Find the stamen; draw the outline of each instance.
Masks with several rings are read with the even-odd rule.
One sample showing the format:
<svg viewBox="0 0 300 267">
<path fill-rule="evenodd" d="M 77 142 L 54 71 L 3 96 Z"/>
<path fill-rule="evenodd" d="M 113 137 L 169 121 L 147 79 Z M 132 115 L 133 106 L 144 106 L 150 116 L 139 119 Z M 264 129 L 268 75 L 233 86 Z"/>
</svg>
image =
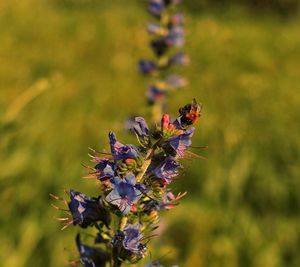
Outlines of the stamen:
<svg viewBox="0 0 300 267">
<path fill-rule="evenodd" d="M 55 218 L 56 220 L 61 221 L 67 221 L 71 219 L 69 218 Z"/>
<path fill-rule="evenodd" d="M 68 227 L 69 225 L 73 224 L 74 221 L 72 220 L 70 221 L 61 228 L 61 232 L 62 231 Z"/>
<path fill-rule="evenodd" d="M 62 202 L 66 205 L 68 205 L 67 201 L 63 198 L 55 195 L 51 193 L 49 193 L 50 196 L 56 200 L 58 200 Z"/>
</svg>

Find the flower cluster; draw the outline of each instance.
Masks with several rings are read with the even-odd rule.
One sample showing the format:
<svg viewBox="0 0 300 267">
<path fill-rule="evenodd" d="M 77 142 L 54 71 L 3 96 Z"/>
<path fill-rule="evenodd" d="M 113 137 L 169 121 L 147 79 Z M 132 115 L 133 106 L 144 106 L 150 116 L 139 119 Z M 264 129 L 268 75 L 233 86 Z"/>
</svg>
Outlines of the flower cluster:
<svg viewBox="0 0 300 267">
<path fill-rule="evenodd" d="M 134 131 L 138 141 L 139 145 L 124 144 L 117 140 L 116 135 L 112 132 L 108 133 L 111 153 L 104 153 L 93 151 L 92 157 L 93 167 L 88 167 L 89 171 L 88 176 L 99 181 L 101 189 L 97 197 L 90 197 L 70 189 L 68 201 L 57 197 L 67 204 L 70 217 L 60 219 L 68 225 L 72 224 L 83 228 L 92 227 L 97 230 L 92 246 L 83 244 L 79 235 L 75 238 L 80 256 L 80 262 L 86 267 L 96 267 L 112 264 L 111 266 L 120 266 L 124 262 L 134 263 L 145 257 L 147 250 L 147 244 L 152 236 L 151 233 L 159 219 L 159 211 L 171 209 L 176 206 L 179 199 L 186 193 L 174 195 L 170 186 L 179 174 L 182 167 L 180 162 L 187 154 L 195 128 L 190 126 L 198 121 L 201 111 L 201 105 L 194 101 L 180 109 L 178 118 L 172 121 L 168 114 L 162 115 L 161 124 L 153 129 L 149 128 L 145 120 L 141 117 L 135 118 Z M 156 261 L 146 266 L 160 266 Z"/>
<path fill-rule="evenodd" d="M 189 58 L 187 54 L 181 51 L 173 52 L 175 48 L 181 48 L 184 44 L 185 40 L 184 35 L 184 17 L 182 13 L 174 11 L 176 5 L 180 3 L 180 0 L 148 0 L 148 11 L 153 16 L 156 21 L 152 22 L 147 25 L 147 30 L 151 36 L 150 47 L 151 47 L 156 58 L 154 59 L 141 59 L 138 64 L 140 72 L 145 75 L 149 75 L 153 77 L 152 83 L 147 88 L 146 96 L 149 104 L 153 105 L 153 118 L 157 121 L 165 110 L 167 94 L 171 91 L 186 86 L 187 80 L 183 77 L 179 75 L 170 73 L 170 69 L 172 66 L 185 65 L 189 64 Z"/>
</svg>

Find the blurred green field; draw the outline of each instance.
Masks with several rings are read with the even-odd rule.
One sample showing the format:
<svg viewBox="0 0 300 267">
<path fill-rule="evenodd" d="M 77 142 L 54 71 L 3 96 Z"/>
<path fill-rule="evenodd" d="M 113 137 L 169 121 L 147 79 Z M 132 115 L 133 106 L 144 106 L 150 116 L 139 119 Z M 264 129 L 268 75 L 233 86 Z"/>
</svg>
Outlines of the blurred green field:
<svg viewBox="0 0 300 267">
<path fill-rule="evenodd" d="M 209 149 L 204 153 L 208 159 L 187 161 L 185 175 L 174 185 L 177 191 L 188 190 L 189 194 L 175 210 L 164 214 L 162 235 L 154 241 L 156 249 L 151 252 L 152 259 L 159 258 L 167 267 L 173 264 L 189 267 L 293 267 L 300 266 L 300 137 L 300 46 L 299 15 L 287 19 L 273 13 L 256 13 L 240 7 L 229 6 L 225 8 L 209 9 L 195 12 L 186 6 L 187 50 L 193 61 L 183 72 L 191 82 L 186 90 L 175 92 L 169 103 L 170 113 L 175 114 L 178 107 L 195 97 L 204 104 L 204 113 L 194 139 L 194 145 L 208 145 Z M 123 142 L 133 141 L 132 137 L 122 132 L 123 121 L 131 114 L 148 114 L 144 96 L 147 79 L 140 76 L 135 69 L 138 58 L 152 56 L 147 44 L 148 36 L 143 27 L 150 18 L 144 10 L 144 5 L 136 0 L 124 1 L 27 0 L 0 1 L 0 190 L 1 209 L 0 224 L 0 265 L 12 267 L 54 267 L 67 266 L 68 260 L 78 257 L 73 240 L 78 229 L 71 227 L 63 231 L 54 219 L 58 214 L 50 205 L 49 191 L 63 196 L 63 189 L 71 187 L 91 195 L 97 195 L 96 183 L 79 178 L 87 174 L 81 163 L 88 163 L 88 147 L 108 149 L 107 134 L 110 129 L 114 130 Z"/>
</svg>

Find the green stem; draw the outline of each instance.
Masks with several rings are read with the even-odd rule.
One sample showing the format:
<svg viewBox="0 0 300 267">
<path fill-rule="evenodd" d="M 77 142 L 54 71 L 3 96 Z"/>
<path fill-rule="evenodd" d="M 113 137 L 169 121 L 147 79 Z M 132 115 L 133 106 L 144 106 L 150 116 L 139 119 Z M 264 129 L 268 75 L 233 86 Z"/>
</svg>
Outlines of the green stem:
<svg viewBox="0 0 300 267">
<path fill-rule="evenodd" d="M 122 216 L 124 217 L 121 217 L 119 224 L 119 230 L 123 231 L 127 223 L 128 218 L 126 216 Z"/>
<path fill-rule="evenodd" d="M 158 103 L 154 103 L 152 109 L 152 118 L 154 122 L 159 122 L 163 114 L 163 103 L 159 102 Z"/>
<path fill-rule="evenodd" d="M 140 182 L 145 174 L 148 168 L 151 163 L 152 157 L 155 151 L 156 147 L 156 145 L 152 145 L 154 146 L 148 151 L 146 156 L 145 159 L 145 160 L 141 168 L 141 170 L 136 177 L 136 182 Z"/>
<path fill-rule="evenodd" d="M 143 176 L 144 176 L 150 164 L 151 164 L 152 158 L 154 154 L 157 147 L 161 144 L 162 140 L 162 138 L 160 138 L 157 142 L 153 144 L 153 145 L 148 151 L 146 155 L 145 160 L 141 168 L 141 170 L 136 177 L 136 182 L 141 182 L 143 180 Z"/>
</svg>

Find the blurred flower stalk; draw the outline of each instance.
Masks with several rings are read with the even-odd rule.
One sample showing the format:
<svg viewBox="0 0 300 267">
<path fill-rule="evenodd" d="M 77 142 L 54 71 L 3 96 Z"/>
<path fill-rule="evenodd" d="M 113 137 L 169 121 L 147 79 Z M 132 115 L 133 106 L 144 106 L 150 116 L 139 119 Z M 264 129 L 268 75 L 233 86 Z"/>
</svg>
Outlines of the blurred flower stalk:
<svg viewBox="0 0 300 267">
<path fill-rule="evenodd" d="M 187 85 L 187 80 L 182 76 L 172 73 L 172 69 L 176 66 L 188 65 L 190 60 L 187 54 L 177 49 L 182 48 L 185 42 L 184 31 L 184 17 L 182 13 L 176 11 L 176 6 L 182 1 L 178 0 L 148 0 L 148 11 L 153 16 L 156 21 L 150 22 L 147 26 L 147 30 L 151 37 L 150 46 L 156 59 L 141 59 L 138 65 L 141 73 L 152 78 L 150 83 L 147 88 L 146 95 L 148 103 L 152 106 L 152 117 L 155 122 L 158 122 L 164 112 L 166 113 L 167 97 L 171 91 L 174 91 L 184 87 Z"/>
<path fill-rule="evenodd" d="M 192 153 L 188 151 L 195 128 L 191 126 L 197 122 L 201 113 L 201 105 L 194 100 L 179 110 L 179 116 L 173 122 L 167 113 L 162 116 L 160 125 L 150 129 L 143 117 L 136 117 L 133 129 L 137 137 L 138 145 L 124 144 L 117 140 L 116 136 L 113 132 L 109 132 L 110 153 L 98 152 L 92 149 L 91 159 L 95 166 L 87 167 L 88 173 L 87 177 L 100 181 L 100 191 L 98 196 L 90 197 L 80 192 L 72 190 L 68 191 L 69 201 L 51 194 L 53 198 L 63 202 L 67 209 L 52 205 L 57 209 L 62 210 L 67 215 L 59 219 L 64 224 L 63 229 L 72 224 L 84 228 L 94 228 L 94 235 L 86 234 L 84 239 L 90 239 L 89 245 L 82 242 L 80 234 L 76 235 L 76 242 L 80 256 L 80 260 L 70 262 L 75 266 L 80 262 L 84 267 L 120 266 L 124 263 L 135 264 L 147 255 L 148 243 L 154 235 L 153 232 L 157 227 L 160 211 L 172 209 L 176 206 L 185 193 L 174 194 L 170 186 L 176 178 L 180 175 L 180 171 L 183 167 L 180 162 L 183 158 L 189 157 Z M 145 266 L 162 266 L 155 261 Z"/>
</svg>

